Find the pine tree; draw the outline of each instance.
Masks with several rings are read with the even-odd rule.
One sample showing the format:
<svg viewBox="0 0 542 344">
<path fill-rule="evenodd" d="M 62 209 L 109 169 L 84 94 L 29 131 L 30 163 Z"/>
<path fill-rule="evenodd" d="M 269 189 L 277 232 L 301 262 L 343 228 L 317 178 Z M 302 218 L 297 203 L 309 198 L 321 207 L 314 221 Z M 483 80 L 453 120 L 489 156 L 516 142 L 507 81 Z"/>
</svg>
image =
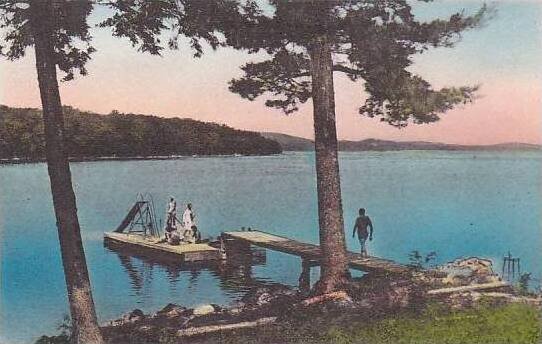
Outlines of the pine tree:
<svg viewBox="0 0 542 344">
<path fill-rule="evenodd" d="M 71 80 L 77 71 L 85 75 L 85 65 L 94 49 L 89 45 L 90 39 L 86 20 L 93 7 L 89 1 L 45 0 L 24 1 L 18 0 L 5 0 L 0 3 L 0 27 L 6 32 L 1 53 L 12 61 L 24 56 L 27 47 L 34 46 L 37 73 L 43 112 L 46 147 L 46 156 L 59 238 L 72 322 L 72 340 L 76 343 L 103 343 L 97 320 L 83 247 L 77 213 L 76 200 L 72 185 L 70 169 L 64 144 L 64 124 L 62 106 L 58 86 L 57 67 L 65 73 L 64 80 Z"/>
<path fill-rule="evenodd" d="M 58 84 L 57 68 L 64 73 L 63 81 L 72 80 L 78 71 L 82 76 L 87 73 L 85 66 L 95 49 L 91 45 L 91 37 L 89 33 L 88 16 L 95 6 L 105 6 L 111 16 L 101 22 L 100 27 L 112 27 L 114 36 L 126 37 L 142 52 L 159 55 L 164 48 L 161 35 L 167 31 L 172 34 L 166 45 L 172 49 L 179 49 L 179 38 L 189 37 L 190 46 L 197 58 L 203 54 L 202 40 L 215 49 L 224 44 L 218 33 L 223 25 L 230 27 L 238 22 L 238 2 L 233 0 L 64 0 L 0 0 L 0 33 L 4 36 L 0 48 L 0 54 L 10 60 L 15 60 L 25 56 L 27 48 L 34 47 L 43 114 L 47 161 L 69 301 L 73 329 L 72 338 L 75 343 L 103 343 L 98 326 L 78 221 L 75 195 L 73 189 L 65 142 L 64 118 Z"/>
<path fill-rule="evenodd" d="M 238 49 L 246 49 L 249 53 L 264 52 L 271 56 L 266 61 L 243 65 L 244 77 L 230 81 L 230 90 L 251 101 L 265 93 L 272 97 L 265 102 L 267 106 L 280 109 L 287 114 L 297 111 L 300 105 L 312 98 L 314 123 L 320 243 L 323 256 L 321 263 L 321 278 L 315 288 L 317 293 L 326 293 L 337 289 L 346 281 L 348 274 L 347 267 L 336 133 L 333 72 L 345 73 L 352 81 L 363 80 L 368 99 L 359 108 L 360 114 L 377 118 L 400 128 L 410 123 L 430 123 L 438 120 L 441 114 L 457 105 L 472 102 L 477 87 L 453 87 L 434 90 L 427 81 L 407 70 L 412 63 L 412 56 L 433 47 L 454 47 L 465 30 L 479 27 L 488 16 L 488 8 L 484 6 L 472 16 L 455 13 L 446 20 L 438 19 L 426 23 L 416 20 L 409 2 L 402 0 L 270 0 L 271 9 L 258 7 L 259 2 L 245 2 L 239 27 L 226 32 L 228 45 Z"/>
</svg>

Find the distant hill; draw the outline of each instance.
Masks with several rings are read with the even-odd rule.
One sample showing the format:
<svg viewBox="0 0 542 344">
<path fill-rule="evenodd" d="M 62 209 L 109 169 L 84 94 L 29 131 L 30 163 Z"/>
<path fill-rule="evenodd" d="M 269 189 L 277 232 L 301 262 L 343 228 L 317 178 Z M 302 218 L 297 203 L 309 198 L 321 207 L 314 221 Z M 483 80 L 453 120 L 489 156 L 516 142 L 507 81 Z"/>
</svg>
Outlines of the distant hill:
<svg viewBox="0 0 542 344">
<path fill-rule="evenodd" d="M 261 132 L 262 136 L 266 138 L 271 139 L 278 142 L 281 146 L 284 151 L 307 151 L 314 150 L 314 145 L 313 141 L 308 139 L 289 135 L 285 134 L 268 132 Z"/>
<path fill-rule="evenodd" d="M 69 107 L 64 107 L 66 148 L 71 159 L 82 159 L 107 157 L 124 158 L 136 157 L 143 158 L 147 157 L 179 155 L 183 156 L 200 155 L 264 155 L 282 153 L 281 147 L 276 141 L 265 138 L 260 133 L 240 130 L 223 125 L 179 118 L 164 118 L 155 116 L 119 113 L 115 111 L 108 115 L 85 112 Z M 44 156 L 44 137 L 41 110 L 29 108 L 13 108 L 0 105 L 0 159 L 42 160 Z"/>
<path fill-rule="evenodd" d="M 366 140 L 355 141 L 343 140 L 339 141 L 339 150 L 344 151 L 387 151 L 410 150 L 487 150 L 491 151 L 508 150 L 542 150 L 541 145 L 522 143 L 506 143 L 491 145 L 462 145 L 439 143 L 416 141 L 396 141 L 372 139 L 364 139 Z M 278 133 L 262 133 L 262 136 L 272 139 L 281 144 L 284 151 L 310 151 L 314 150 L 314 144 L 312 140 L 304 138 Z"/>
</svg>

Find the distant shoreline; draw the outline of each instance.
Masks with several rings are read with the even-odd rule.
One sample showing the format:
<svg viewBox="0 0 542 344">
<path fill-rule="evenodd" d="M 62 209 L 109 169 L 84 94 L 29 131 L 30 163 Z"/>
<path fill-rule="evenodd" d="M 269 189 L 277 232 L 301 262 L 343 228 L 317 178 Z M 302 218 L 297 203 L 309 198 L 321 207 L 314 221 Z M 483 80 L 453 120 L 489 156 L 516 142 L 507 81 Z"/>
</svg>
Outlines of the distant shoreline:
<svg viewBox="0 0 542 344">
<path fill-rule="evenodd" d="M 163 156 L 145 156 L 123 157 L 117 157 L 113 156 L 105 157 L 68 157 L 69 162 L 89 162 L 112 161 L 117 161 L 160 160 L 182 160 L 192 158 L 214 158 L 218 157 L 222 158 L 233 157 L 267 156 L 274 156 L 282 154 L 278 153 L 276 154 L 234 154 L 212 155 L 189 155 L 183 156 L 179 155 Z M 0 159 L 0 165 L 13 165 L 20 164 L 43 163 L 47 162 L 45 158 L 34 159 L 28 158 L 12 158 L 8 159 Z"/>
<path fill-rule="evenodd" d="M 163 156 L 145 156 L 123 157 L 108 156 L 104 157 L 70 157 L 68 162 L 90 162 L 113 161 L 141 161 L 164 160 L 181 160 L 193 158 L 218 158 L 241 157 L 253 157 L 278 156 L 287 153 L 294 153 L 315 152 L 312 150 L 285 150 L 281 153 L 273 154 L 235 154 L 213 155 L 189 155 L 183 156 L 179 155 Z M 472 152 L 499 152 L 503 153 L 512 152 L 542 152 L 542 149 L 530 148 L 483 148 L 472 146 L 472 148 L 460 149 L 461 148 L 453 149 L 432 148 L 420 149 L 413 148 L 393 149 L 354 150 L 338 150 L 342 153 L 371 152 L 392 152 L 415 151 Z M 45 158 L 34 159 L 28 158 L 12 158 L 8 159 L 0 159 L 0 165 L 13 165 L 22 164 L 43 163 L 47 162 Z"/>
</svg>

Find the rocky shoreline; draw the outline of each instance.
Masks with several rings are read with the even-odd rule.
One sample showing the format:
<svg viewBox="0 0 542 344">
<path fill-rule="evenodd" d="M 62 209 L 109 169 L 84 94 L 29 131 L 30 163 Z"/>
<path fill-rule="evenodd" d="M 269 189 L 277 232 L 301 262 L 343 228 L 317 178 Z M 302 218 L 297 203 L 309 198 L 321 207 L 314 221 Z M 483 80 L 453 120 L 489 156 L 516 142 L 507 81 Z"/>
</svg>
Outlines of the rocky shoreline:
<svg viewBox="0 0 542 344">
<path fill-rule="evenodd" d="M 501 281 L 499 276 L 493 272 L 491 261 L 474 257 L 454 261 L 431 270 L 413 270 L 410 274 L 392 275 L 366 275 L 345 285 L 342 291 L 320 296 L 305 295 L 296 289 L 278 284 L 254 289 L 248 293 L 237 303 L 229 307 L 224 307 L 214 304 L 188 308 L 175 304 L 169 304 L 162 309 L 152 314 L 145 314 L 138 308 L 120 318 L 104 324 L 103 333 L 110 343 L 130 343 L 137 337 L 137 342 L 156 342 L 165 337 L 181 339 L 187 341 L 206 342 L 204 338 L 226 331 L 233 331 L 288 321 L 299 316 L 305 318 L 310 314 L 326 314 L 336 312 L 348 312 L 368 314 L 375 316 L 401 311 L 401 309 L 421 309 L 431 302 L 436 302 L 452 309 L 459 309 L 476 306 L 482 302 L 492 302 L 497 304 L 517 302 L 540 306 L 542 302 L 540 295 L 521 296 L 514 287 Z M 479 291 L 475 286 L 483 286 Z"/>
</svg>

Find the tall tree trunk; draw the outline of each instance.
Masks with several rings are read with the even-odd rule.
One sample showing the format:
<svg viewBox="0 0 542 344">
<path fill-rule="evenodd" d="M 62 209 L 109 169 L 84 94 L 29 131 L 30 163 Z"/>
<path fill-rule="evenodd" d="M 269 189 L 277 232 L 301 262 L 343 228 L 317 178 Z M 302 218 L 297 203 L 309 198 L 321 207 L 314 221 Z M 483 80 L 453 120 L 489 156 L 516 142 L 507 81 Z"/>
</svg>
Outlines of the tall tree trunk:
<svg viewBox="0 0 542 344">
<path fill-rule="evenodd" d="M 32 10 L 32 26 L 35 48 L 36 65 L 43 111 L 46 146 L 46 156 L 60 245 L 72 321 L 72 339 L 74 343 L 103 343 L 95 311 L 77 214 L 76 201 L 72 185 L 70 169 L 64 146 L 64 126 L 62 108 L 58 85 L 53 40 L 55 13 L 52 0 L 40 0 L 31 2 Z"/>
<path fill-rule="evenodd" d="M 321 36 L 314 39 L 309 50 L 311 62 L 312 92 L 315 139 L 317 186 L 318 200 L 320 246 L 322 250 L 321 277 L 315 288 L 317 293 L 326 293 L 337 289 L 346 279 L 347 273 L 346 251 L 338 158 L 338 148 L 336 128 L 331 46 L 326 36 Z"/>
</svg>

